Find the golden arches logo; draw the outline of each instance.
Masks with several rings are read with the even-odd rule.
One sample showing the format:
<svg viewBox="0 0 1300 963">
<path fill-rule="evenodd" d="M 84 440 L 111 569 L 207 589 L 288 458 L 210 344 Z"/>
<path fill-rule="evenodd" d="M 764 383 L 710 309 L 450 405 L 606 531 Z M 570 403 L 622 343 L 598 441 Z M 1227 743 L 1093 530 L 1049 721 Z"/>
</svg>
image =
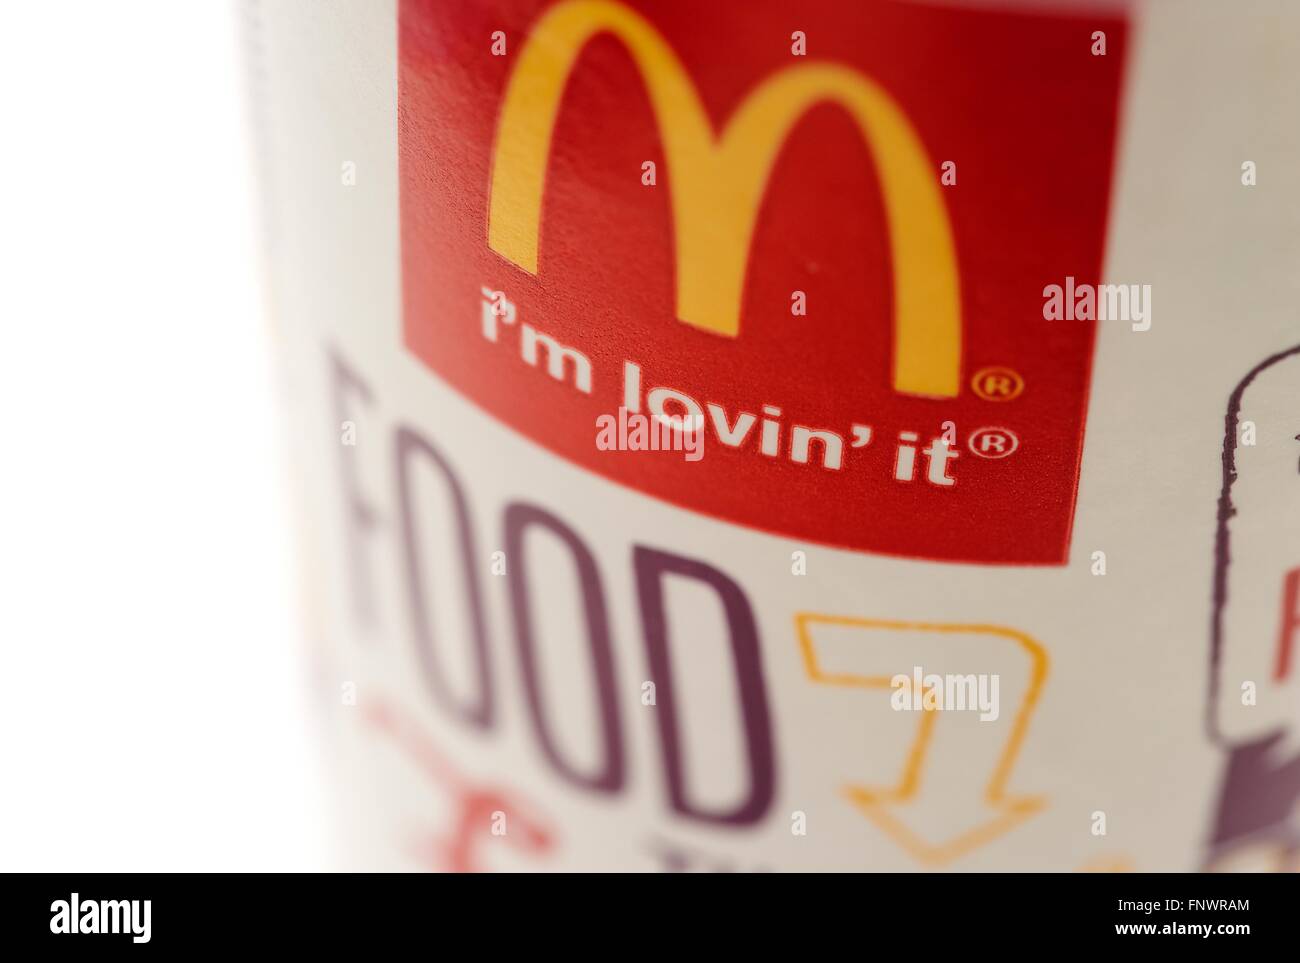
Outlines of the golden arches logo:
<svg viewBox="0 0 1300 963">
<path fill-rule="evenodd" d="M 874 159 L 884 198 L 894 276 L 893 388 L 902 393 L 931 397 L 956 397 L 960 383 L 961 327 L 955 246 L 935 170 L 905 113 L 886 91 L 854 69 L 826 62 L 781 68 L 751 91 L 717 136 L 687 70 L 654 25 L 614 0 L 565 0 L 538 19 L 506 86 L 492 162 L 488 239 L 491 248 L 527 272 L 536 275 L 542 195 L 553 130 L 565 88 L 579 53 L 597 34 L 610 33 L 623 43 L 639 70 L 659 126 L 671 179 L 671 208 L 676 238 L 677 316 L 684 323 L 728 337 L 738 336 L 746 266 L 759 207 L 781 146 L 798 120 L 817 103 L 830 102 L 841 106 L 855 122 Z"/>
</svg>

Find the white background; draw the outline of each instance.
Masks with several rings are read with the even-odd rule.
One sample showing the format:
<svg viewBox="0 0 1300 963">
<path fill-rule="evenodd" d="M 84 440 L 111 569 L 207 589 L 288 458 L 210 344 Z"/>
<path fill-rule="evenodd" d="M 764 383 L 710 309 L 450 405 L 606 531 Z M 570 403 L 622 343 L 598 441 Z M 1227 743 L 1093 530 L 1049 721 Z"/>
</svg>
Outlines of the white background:
<svg viewBox="0 0 1300 963">
<path fill-rule="evenodd" d="M 305 662 L 297 621 L 296 579 L 262 288 L 237 5 L 220 0 L 152 2 L 11 3 L 0 17 L 0 458 L 0 870 L 161 870 L 320 869 L 334 865 L 321 805 L 318 750 L 304 698 Z"/>
</svg>

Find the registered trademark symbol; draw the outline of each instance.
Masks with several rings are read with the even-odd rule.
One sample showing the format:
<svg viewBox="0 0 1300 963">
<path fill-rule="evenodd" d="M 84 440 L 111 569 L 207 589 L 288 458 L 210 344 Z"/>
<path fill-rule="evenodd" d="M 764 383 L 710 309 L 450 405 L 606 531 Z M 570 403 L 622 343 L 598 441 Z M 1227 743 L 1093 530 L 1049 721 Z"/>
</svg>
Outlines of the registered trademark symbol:
<svg viewBox="0 0 1300 963">
<path fill-rule="evenodd" d="M 982 368 L 973 377 L 971 383 L 972 388 L 981 399 L 989 401 L 1009 401 L 1019 396 L 1023 391 L 1025 386 L 1024 379 L 1014 369 L 998 366 Z"/>
<path fill-rule="evenodd" d="M 982 458 L 993 459 L 1005 458 L 1015 452 L 1019 445 L 1019 439 L 1011 430 L 999 427 L 987 427 L 975 430 L 968 439 L 968 448 L 974 454 Z"/>
</svg>

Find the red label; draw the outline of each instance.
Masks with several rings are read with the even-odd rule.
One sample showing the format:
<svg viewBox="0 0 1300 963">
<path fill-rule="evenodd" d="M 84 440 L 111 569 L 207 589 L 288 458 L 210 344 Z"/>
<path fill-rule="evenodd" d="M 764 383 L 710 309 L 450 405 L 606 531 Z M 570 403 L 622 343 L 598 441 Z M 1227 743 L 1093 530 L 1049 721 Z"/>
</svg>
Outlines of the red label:
<svg viewBox="0 0 1300 963">
<path fill-rule="evenodd" d="M 690 0 L 512 0 L 452 5 L 406 0 L 400 6 L 399 132 L 405 346 L 469 399 L 533 441 L 608 479 L 697 512 L 786 536 L 859 550 L 961 562 L 1059 564 L 1066 561 L 1078 476 L 1094 329 L 1092 320 L 1044 320 L 1045 287 L 1099 283 L 1125 36 L 1123 20 L 860 0 L 695 3 Z M 701 415 L 701 457 L 681 451 L 608 450 L 636 445 L 635 421 L 656 415 Z"/>
</svg>

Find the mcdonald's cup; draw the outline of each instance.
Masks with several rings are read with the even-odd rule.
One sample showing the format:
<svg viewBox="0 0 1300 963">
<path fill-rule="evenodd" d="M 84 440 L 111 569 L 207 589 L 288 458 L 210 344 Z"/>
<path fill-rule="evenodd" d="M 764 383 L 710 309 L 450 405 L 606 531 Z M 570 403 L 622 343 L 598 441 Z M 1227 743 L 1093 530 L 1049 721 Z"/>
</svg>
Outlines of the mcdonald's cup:
<svg viewBox="0 0 1300 963">
<path fill-rule="evenodd" d="M 1300 205 L 1300 116 L 1300 7 L 1283 1 L 1090 2 L 642 0 L 287 1 L 246 6 L 276 328 L 308 586 L 307 620 L 323 737 L 335 766 L 346 865 L 373 870 L 1295 870 L 1300 867 L 1300 332 L 1295 304 Z"/>
</svg>

